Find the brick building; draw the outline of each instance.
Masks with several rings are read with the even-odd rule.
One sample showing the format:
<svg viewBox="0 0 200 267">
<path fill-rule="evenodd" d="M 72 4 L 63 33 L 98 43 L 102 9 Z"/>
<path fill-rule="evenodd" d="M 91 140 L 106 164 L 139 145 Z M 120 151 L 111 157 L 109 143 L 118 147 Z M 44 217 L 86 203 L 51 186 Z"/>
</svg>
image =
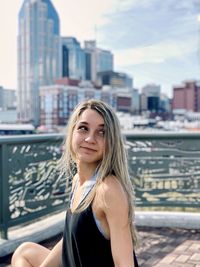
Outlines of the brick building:
<svg viewBox="0 0 200 267">
<path fill-rule="evenodd" d="M 200 112 L 200 83 L 196 81 L 186 81 L 183 86 L 178 86 L 173 88 L 173 99 L 172 106 L 173 110 L 178 109 L 183 109 L 195 112 Z"/>
</svg>

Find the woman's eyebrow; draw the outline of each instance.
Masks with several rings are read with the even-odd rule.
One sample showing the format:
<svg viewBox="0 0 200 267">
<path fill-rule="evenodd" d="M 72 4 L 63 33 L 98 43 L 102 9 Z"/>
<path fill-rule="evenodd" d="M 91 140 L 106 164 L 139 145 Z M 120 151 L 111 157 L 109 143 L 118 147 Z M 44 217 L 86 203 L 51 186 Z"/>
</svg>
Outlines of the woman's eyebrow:
<svg viewBox="0 0 200 267">
<path fill-rule="evenodd" d="M 80 124 L 84 124 L 88 125 L 89 123 L 85 121 L 81 121 L 77 122 Z"/>
<path fill-rule="evenodd" d="M 99 127 L 104 127 L 105 125 L 104 124 L 100 124 Z"/>
<path fill-rule="evenodd" d="M 78 124 L 81 124 L 88 125 L 90 124 L 86 121 L 79 121 Z M 104 127 L 105 126 L 104 123 L 103 124 L 99 124 L 98 127 Z"/>
</svg>

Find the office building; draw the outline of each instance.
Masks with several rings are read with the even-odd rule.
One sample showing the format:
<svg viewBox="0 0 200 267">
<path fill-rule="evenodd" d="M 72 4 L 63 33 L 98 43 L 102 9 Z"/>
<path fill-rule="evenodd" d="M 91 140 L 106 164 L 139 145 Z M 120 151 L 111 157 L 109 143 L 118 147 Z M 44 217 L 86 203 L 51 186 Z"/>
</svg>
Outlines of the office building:
<svg viewBox="0 0 200 267">
<path fill-rule="evenodd" d="M 94 83 L 96 83 L 97 79 L 97 73 L 100 72 L 107 71 L 111 71 L 113 70 L 114 60 L 113 54 L 108 50 L 105 50 L 97 47 L 96 45 L 96 41 L 92 40 L 88 41 L 85 41 L 84 46 L 85 55 L 86 61 L 86 80 L 90 80 Z"/>
<path fill-rule="evenodd" d="M 133 82 L 132 78 L 127 75 L 127 74 L 119 72 L 109 71 L 102 71 L 97 73 L 97 84 L 100 86 L 106 85 L 110 85 L 111 87 L 124 88 L 129 88 L 129 89 L 133 87 Z"/>
<path fill-rule="evenodd" d="M 112 92 L 108 92 L 89 87 L 85 87 L 83 88 L 78 86 L 74 86 L 62 83 L 59 80 L 58 84 L 46 86 L 42 86 L 40 89 L 40 105 L 41 109 L 40 114 L 40 125 L 44 126 L 48 129 L 54 129 L 58 126 L 64 126 L 66 125 L 71 114 L 77 104 L 86 99 L 99 99 L 106 102 L 114 108 L 116 109 L 116 94 Z"/>
<path fill-rule="evenodd" d="M 19 20 L 18 39 L 18 108 L 19 120 L 22 122 L 32 122 L 35 126 L 39 125 L 39 113 L 40 109 L 39 104 L 39 86 L 51 84 L 57 79 L 61 77 L 61 60 L 60 37 L 59 17 L 51 1 L 49 0 L 24 0 L 24 1 L 20 10 L 18 20 Z"/>
<path fill-rule="evenodd" d="M 160 98 L 161 90 L 160 85 L 152 84 L 148 84 L 142 88 L 141 99 L 141 111 L 148 111 L 156 113 L 157 112 L 160 110 Z"/>
<path fill-rule="evenodd" d="M 140 97 L 138 89 L 132 88 L 130 91 L 131 97 L 132 95 L 131 107 L 130 112 L 133 114 L 139 114 L 140 112 Z"/>
<path fill-rule="evenodd" d="M 16 90 L 10 89 L 5 89 L 4 87 L 0 86 L 0 123 L 16 123 L 17 121 L 16 102 Z"/>
<path fill-rule="evenodd" d="M 175 86 L 173 89 L 173 99 L 172 104 L 173 110 L 184 110 L 196 112 L 200 112 L 200 83 L 196 81 L 186 81 L 183 85 L 179 86 Z"/>
<path fill-rule="evenodd" d="M 72 37 L 63 37 L 62 40 L 62 77 L 69 77 L 70 79 L 85 80 L 85 64 L 86 66 L 85 59 L 85 55 L 84 51 L 81 47 L 79 42 L 78 42 L 76 38 Z"/>
<path fill-rule="evenodd" d="M 171 99 L 165 94 L 161 93 L 160 98 L 160 108 L 161 112 L 166 112 L 170 113 L 171 111 Z"/>
<path fill-rule="evenodd" d="M 10 89 L 6 89 L 1 86 L 0 87 L 0 108 L 1 112 L 3 110 L 16 109 L 16 90 Z"/>
</svg>

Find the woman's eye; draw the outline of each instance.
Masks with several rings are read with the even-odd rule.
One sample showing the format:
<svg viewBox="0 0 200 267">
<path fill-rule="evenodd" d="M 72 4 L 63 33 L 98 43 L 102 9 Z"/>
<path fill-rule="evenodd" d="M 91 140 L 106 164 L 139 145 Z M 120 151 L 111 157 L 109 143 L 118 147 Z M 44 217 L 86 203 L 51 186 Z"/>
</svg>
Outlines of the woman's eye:
<svg viewBox="0 0 200 267">
<path fill-rule="evenodd" d="M 78 129 L 78 131 L 87 131 L 87 127 L 83 126 L 79 126 Z"/>
<path fill-rule="evenodd" d="M 98 135 L 104 136 L 105 132 L 104 130 L 100 130 L 98 133 L 100 134 Z"/>
</svg>

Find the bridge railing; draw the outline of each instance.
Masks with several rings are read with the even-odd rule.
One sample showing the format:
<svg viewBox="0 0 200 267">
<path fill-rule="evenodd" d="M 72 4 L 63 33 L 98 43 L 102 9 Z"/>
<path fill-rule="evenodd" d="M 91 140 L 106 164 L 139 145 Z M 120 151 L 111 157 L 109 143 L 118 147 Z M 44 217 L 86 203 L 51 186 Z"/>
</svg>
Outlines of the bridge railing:
<svg viewBox="0 0 200 267">
<path fill-rule="evenodd" d="M 62 153 L 62 149 L 63 135 L 23 135 L 25 136 L 5 137 L 1 137 L 0 140 L 0 228 L 2 237 L 7 239 L 7 228 L 23 223 L 37 219 L 39 217 L 64 209 L 68 200 L 68 192 L 66 189 L 66 180 L 57 167 L 57 163 Z"/>
<path fill-rule="evenodd" d="M 45 215 L 66 209 L 69 197 L 70 189 L 70 181 L 66 179 L 57 166 L 58 166 L 58 161 L 62 153 L 63 135 L 52 134 L 50 135 L 29 135 L 10 137 L 0 137 L 0 231 L 2 238 L 7 238 L 8 228 L 32 221 Z M 131 178 L 135 187 L 136 203 L 137 207 L 184 207 L 193 208 L 199 211 L 200 203 L 200 134 L 163 133 L 155 134 L 136 134 L 124 133 L 126 140 L 126 147 L 128 151 Z"/>
<path fill-rule="evenodd" d="M 141 207 L 176 208 L 176 207 L 200 211 L 200 134 L 192 133 L 158 133 L 150 134 L 144 133 L 142 134 L 126 134 L 126 144 L 129 154 L 129 164 L 131 177 L 135 186 L 136 198 L 136 205 Z"/>
</svg>

